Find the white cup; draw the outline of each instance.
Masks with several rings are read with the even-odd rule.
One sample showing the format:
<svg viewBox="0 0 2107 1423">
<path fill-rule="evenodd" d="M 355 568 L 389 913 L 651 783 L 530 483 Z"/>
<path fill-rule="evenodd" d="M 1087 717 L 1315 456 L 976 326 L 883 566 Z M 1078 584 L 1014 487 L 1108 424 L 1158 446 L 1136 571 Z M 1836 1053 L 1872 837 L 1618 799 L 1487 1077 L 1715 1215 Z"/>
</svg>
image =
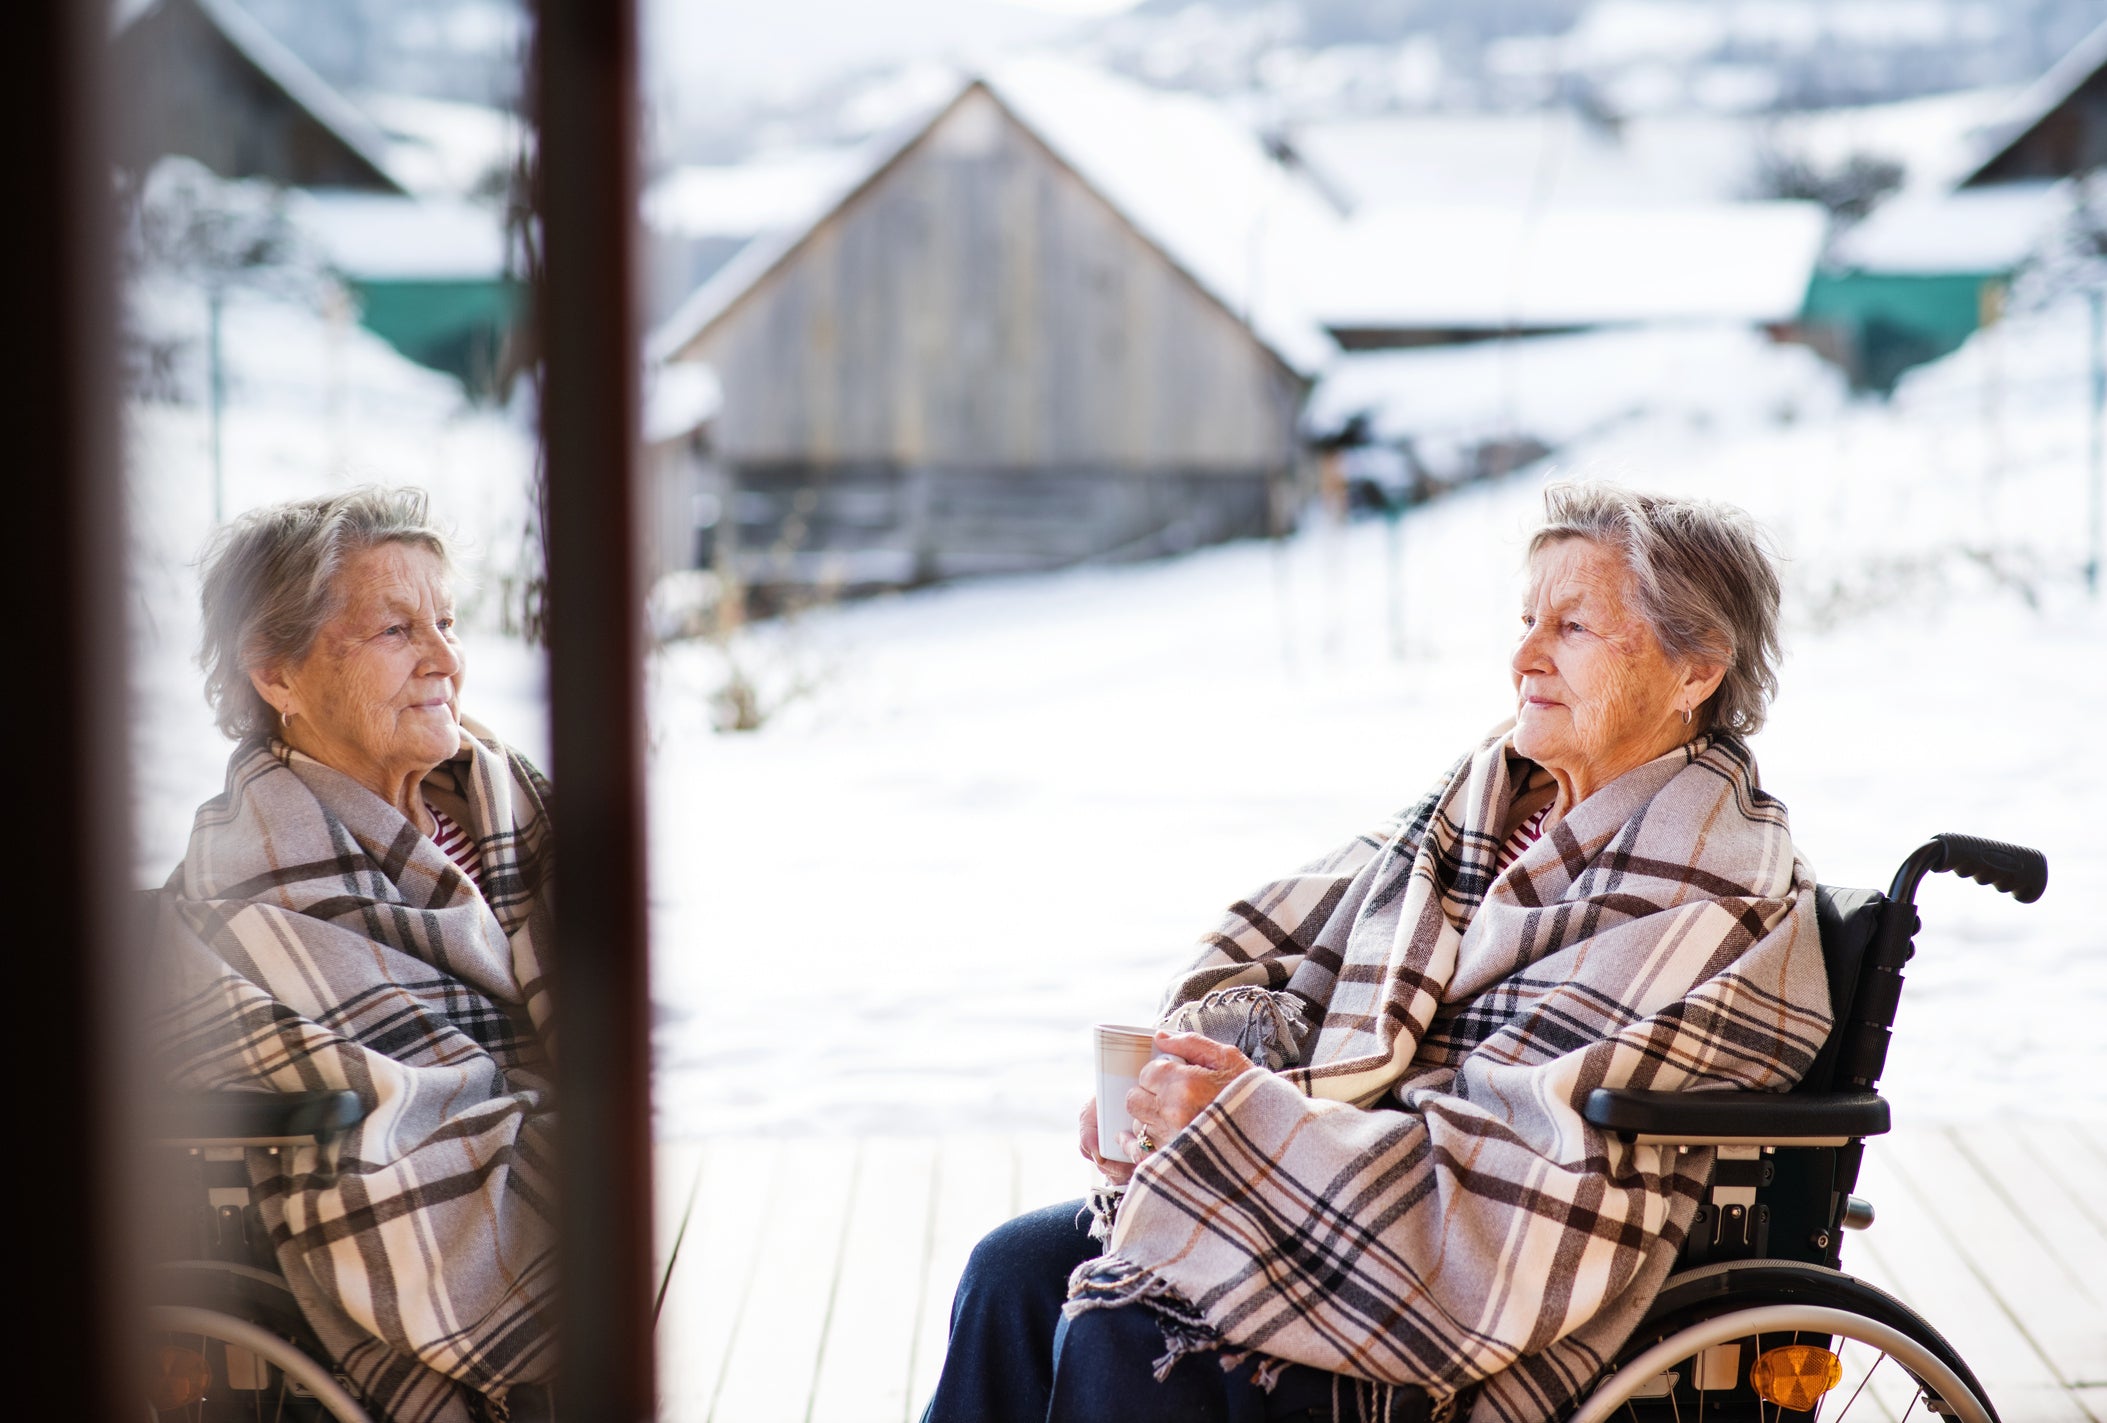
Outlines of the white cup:
<svg viewBox="0 0 2107 1423">
<path fill-rule="evenodd" d="M 1121 1025 L 1099 1024 L 1094 1029 L 1097 1078 L 1096 1101 L 1099 1153 L 1106 1160 L 1127 1162 L 1133 1159 L 1123 1153 L 1118 1137 L 1134 1125 L 1125 1105 L 1127 1093 L 1137 1085 L 1139 1072 L 1150 1060 L 1173 1055 L 1155 1050 L 1152 1029 Z"/>
</svg>

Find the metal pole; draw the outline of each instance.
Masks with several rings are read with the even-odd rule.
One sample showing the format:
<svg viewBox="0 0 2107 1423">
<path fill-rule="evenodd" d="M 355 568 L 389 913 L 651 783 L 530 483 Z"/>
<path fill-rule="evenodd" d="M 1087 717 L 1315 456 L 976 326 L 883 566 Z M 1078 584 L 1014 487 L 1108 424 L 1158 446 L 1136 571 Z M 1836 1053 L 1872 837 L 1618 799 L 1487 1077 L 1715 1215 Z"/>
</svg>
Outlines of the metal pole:
<svg viewBox="0 0 2107 1423">
<path fill-rule="evenodd" d="M 1406 655 L 1402 532 L 1404 518 L 1403 495 L 1386 495 L 1385 507 L 1388 596 L 1388 617 L 1392 657 L 1402 662 Z"/>
<path fill-rule="evenodd" d="M 2107 503 L 2107 492 L 2103 492 L 2103 468 L 2107 468 L 2107 294 L 2098 285 L 2089 288 L 2092 391 L 2089 452 L 2088 552 L 2084 571 L 2088 591 L 2096 600 L 2099 595 L 2103 534 L 2103 503 Z"/>
<path fill-rule="evenodd" d="M 225 384 L 222 334 L 224 299 L 224 290 L 215 278 L 208 282 L 209 435 L 212 482 L 212 515 L 215 528 L 224 521 L 223 427 L 225 401 Z"/>
<path fill-rule="evenodd" d="M 547 259 L 536 310 L 545 369 L 542 422 L 547 481 L 552 769 L 555 785 L 559 1171 L 562 1277 L 560 1416 L 568 1423 L 642 1423 L 654 1414 L 649 986 L 643 785 L 642 603 L 636 542 L 640 357 L 634 263 L 638 138 L 634 0 L 539 0 L 536 38 L 540 184 L 537 206 Z"/>
<path fill-rule="evenodd" d="M 0 8 L 0 122 L 20 136 L 10 175 L 15 216 L 0 233 L 0 342 L 7 356 L 10 452 L 25 473 L 12 487 L 4 597 L 21 610 L 12 638 L 18 667 L 35 670 L 37 694 L 13 699 L 14 754 L 0 759 L 1 848 L 9 884 L 26 888 L 9 910 L 9 993 L 28 1006 L 8 1030 L 11 1134 L 63 1168 L 58 1188 L 34 1191 L 34 1223 L 11 1232 L 7 1273 L 27 1289 L 7 1339 L 17 1406 L 33 1416 L 118 1420 L 146 1412 L 134 1370 L 144 1336 L 133 1243 L 142 1173 L 130 1154 L 138 1078 L 129 1053 L 142 1036 L 135 992 L 146 962 L 129 921 L 132 852 L 127 740 L 122 483 L 116 445 L 111 191 L 103 7 L 62 0 L 28 0 Z"/>
</svg>

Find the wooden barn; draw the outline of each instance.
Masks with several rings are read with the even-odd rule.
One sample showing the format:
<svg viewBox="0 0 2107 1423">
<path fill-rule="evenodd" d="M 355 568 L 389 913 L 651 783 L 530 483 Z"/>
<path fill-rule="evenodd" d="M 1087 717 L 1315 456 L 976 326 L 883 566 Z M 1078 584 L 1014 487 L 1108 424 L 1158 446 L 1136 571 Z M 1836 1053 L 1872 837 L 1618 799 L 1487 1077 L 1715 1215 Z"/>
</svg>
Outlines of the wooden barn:
<svg viewBox="0 0 2107 1423">
<path fill-rule="evenodd" d="M 747 583 L 876 587 L 1160 553 L 1277 528 L 1298 460 L 1297 413 L 1331 342 L 1297 312 L 1292 267 L 1309 231 L 1336 218 L 1323 197 L 1214 106 L 1050 61 L 1030 61 L 966 82 L 930 117 L 890 142 L 813 220 L 742 251 L 672 316 L 653 343 L 657 357 L 707 363 L 722 386 L 709 452 L 723 520 L 713 545 Z"/>
<path fill-rule="evenodd" d="M 109 57 L 114 93 L 122 96 L 123 119 L 117 145 L 120 164 L 141 173 L 160 157 L 175 153 L 195 159 L 225 178 L 262 178 L 287 187 L 318 187 L 401 193 L 404 188 L 388 168 L 385 134 L 232 0 L 131 0 L 120 14 Z"/>
</svg>

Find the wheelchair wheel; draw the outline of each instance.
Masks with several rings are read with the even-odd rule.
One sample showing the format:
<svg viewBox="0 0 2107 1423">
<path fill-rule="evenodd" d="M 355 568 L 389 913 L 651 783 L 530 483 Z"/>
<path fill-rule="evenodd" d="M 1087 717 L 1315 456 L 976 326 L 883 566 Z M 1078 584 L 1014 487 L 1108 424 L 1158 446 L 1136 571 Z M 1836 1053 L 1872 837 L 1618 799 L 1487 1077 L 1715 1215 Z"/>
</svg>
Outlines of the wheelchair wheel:
<svg viewBox="0 0 2107 1423">
<path fill-rule="evenodd" d="M 1815 1421 L 1946 1416 L 1970 1423 L 1998 1423 L 1997 1415 L 1974 1376 L 1939 1332 L 1892 1296 L 1840 1272 L 1792 1261 L 1726 1263 L 1672 1278 L 1646 1319 L 1568 1423 L 1603 1423 L 1614 1418 L 1640 1423 L 1778 1423 L 1793 1408 Z M 1789 1404 L 1767 1399 L 1752 1386 L 1751 1373 L 1758 1360 L 1791 1358 L 1776 1352 L 1790 1345 L 1809 1346 L 1834 1358 L 1829 1387 L 1814 1385 L 1814 1396 Z"/>
<path fill-rule="evenodd" d="M 234 1420 L 271 1420 L 275 1423 L 371 1423 L 370 1416 L 325 1361 L 327 1357 L 282 1278 L 257 1269 L 220 1262 L 198 1262 L 161 1268 L 154 1280 L 157 1303 L 149 1308 L 148 1374 L 156 1417 L 171 1423 L 230 1423 Z"/>
</svg>

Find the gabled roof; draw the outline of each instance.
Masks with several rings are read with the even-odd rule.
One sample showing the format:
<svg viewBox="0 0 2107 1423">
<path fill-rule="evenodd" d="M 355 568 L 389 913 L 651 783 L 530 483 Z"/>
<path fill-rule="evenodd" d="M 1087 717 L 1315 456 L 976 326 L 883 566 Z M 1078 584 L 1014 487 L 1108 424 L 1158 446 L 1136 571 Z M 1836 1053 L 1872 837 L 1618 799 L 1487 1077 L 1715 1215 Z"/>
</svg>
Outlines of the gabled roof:
<svg viewBox="0 0 2107 1423">
<path fill-rule="evenodd" d="M 1885 275 L 2008 276 L 2040 250 L 2071 211 L 2070 180 L 2017 180 L 1939 193 L 1899 194 L 1835 240 L 1828 265 L 1848 271 Z"/>
<path fill-rule="evenodd" d="M 2018 96 L 2004 115 L 1992 125 L 1985 155 L 1961 181 L 1962 187 L 1979 182 L 2003 157 L 2038 129 L 2063 104 L 2107 64 L 2107 23 L 2102 23 Z"/>
<path fill-rule="evenodd" d="M 523 153 L 532 151 L 533 139 L 522 117 L 489 105 L 394 92 L 365 90 L 348 96 L 358 112 L 370 118 L 383 136 L 390 172 L 417 191 L 439 195 L 470 196 L 495 173 L 509 173 Z"/>
<path fill-rule="evenodd" d="M 1614 206 L 1681 204 L 1737 199 L 1754 184 L 1758 144 L 1754 124 L 1746 119 L 1678 114 L 1671 119 L 1635 118 L 1611 129 L 1565 107 L 1529 111 L 1404 113 L 1322 120 L 1299 125 L 1292 134 L 1302 156 L 1362 209 L 1407 202 L 1445 206 L 1524 207 L 1532 204 Z"/>
<path fill-rule="evenodd" d="M 508 238 L 502 212 L 459 199 L 339 190 L 290 193 L 286 208 L 295 225 L 314 242 L 334 270 L 348 279 L 373 282 L 496 281 L 506 275 Z"/>
<path fill-rule="evenodd" d="M 1101 72 L 1051 59 L 1028 58 L 965 79 L 933 114 L 872 145 L 863 167 L 803 223 L 749 244 L 672 315 L 651 340 L 651 352 L 660 359 L 676 359 L 800 249 L 826 220 L 875 184 L 974 93 L 984 93 L 1114 210 L 1154 249 L 1239 322 L 1288 370 L 1309 377 L 1334 353 L 1332 343 L 1304 311 L 1297 286 L 1298 258 L 1337 223 L 1334 211 L 1312 184 L 1275 161 L 1254 134 L 1217 106 L 1195 96 L 1154 91 Z"/>
<path fill-rule="evenodd" d="M 396 192 L 407 192 L 407 186 L 392 172 L 387 158 L 388 141 L 384 132 L 233 0 L 151 0 L 117 15 L 116 33 L 120 35 L 158 10 L 177 4 L 189 4 L 256 72 L 340 141 L 356 161 L 371 169 L 374 182 Z"/>
</svg>

